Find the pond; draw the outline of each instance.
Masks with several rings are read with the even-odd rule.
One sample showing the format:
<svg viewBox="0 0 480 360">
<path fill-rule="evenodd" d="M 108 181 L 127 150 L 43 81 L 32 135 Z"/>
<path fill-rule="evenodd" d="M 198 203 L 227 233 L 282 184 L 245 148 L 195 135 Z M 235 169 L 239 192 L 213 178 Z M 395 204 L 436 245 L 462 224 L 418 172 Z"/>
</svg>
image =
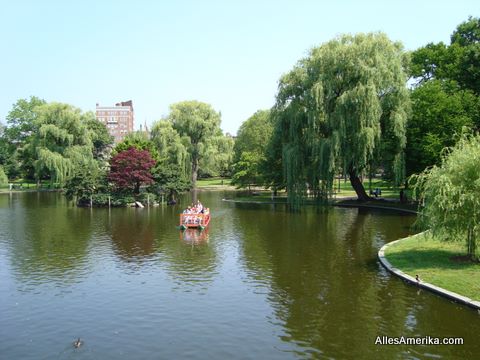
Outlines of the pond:
<svg viewBox="0 0 480 360">
<path fill-rule="evenodd" d="M 213 211 L 210 226 L 203 232 L 181 232 L 176 229 L 179 211 L 190 202 L 190 195 L 185 197 L 180 205 L 151 208 L 93 209 L 76 208 L 57 193 L 18 193 L 0 195 L 0 359 L 297 359 L 301 358 L 378 359 L 475 358 L 480 351 L 480 317 L 477 312 L 407 284 L 383 270 L 376 256 L 382 244 L 409 235 L 415 216 L 386 211 L 334 208 L 326 210 L 308 207 L 299 213 L 290 212 L 282 205 L 229 203 L 221 200 L 236 193 L 218 192 L 198 192 L 198 198 Z M 462 337 L 465 345 L 374 345 L 378 336 L 401 337 Z M 71 343 L 81 337 L 84 345 L 76 350 Z"/>
</svg>

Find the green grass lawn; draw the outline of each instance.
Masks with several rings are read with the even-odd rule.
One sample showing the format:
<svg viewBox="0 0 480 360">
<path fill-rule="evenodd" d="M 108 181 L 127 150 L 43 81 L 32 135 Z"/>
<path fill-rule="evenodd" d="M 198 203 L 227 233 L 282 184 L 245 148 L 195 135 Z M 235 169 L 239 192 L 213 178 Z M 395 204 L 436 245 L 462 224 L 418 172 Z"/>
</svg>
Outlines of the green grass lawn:
<svg viewBox="0 0 480 360">
<path fill-rule="evenodd" d="M 365 188 L 368 194 L 371 187 L 372 191 L 377 188 L 381 189 L 382 195 L 378 197 L 381 199 L 399 199 L 399 194 L 400 188 L 394 187 L 389 183 L 380 179 L 372 179 L 371 184 L 368 179 L 365 179 L 364 184 Z M 227 188 L 235 188 L 231 184 L 231 179 L 216 177 L 214 178 L 210 178 L 197 180 L 197 187 L 206 189 Z M 350 181 L 340 180 L 336 179 L 334 183 L 334 197 L 338 199 L 346 197 L 356 197 L 356 193 L 351 186 Z M 258 196 L 247 196 L 241 199 L 239 197 L 237 200 L 271 201 L 271 191 L 258 188 L 254 191 L 260 195 Z M 281 196 L 285 196 L 285 192 L 279 192 L 279 200 L 284 201 Z M 406 194 L 408 199 L 411 199 L 411 195 L 407 189 Z M 240 189 L 245 191 L 247 189 Z"/>
<path fill-rule="evenodd" d="M 378 188 L 382 190 L 382 195 L 369 202 L 364 203 L 364 205 L 368 205 L 377 206 L 398 208 L 412 210 L 417 210 L 417 206 L 414 204 L 400 204 L 397 202 L 380 201 L 383 199 L 392 200 L 399 200 L 399 196 L 400 188 L 394 187 L 391 184 L 380 179 L 372 179 L 371 186 L 372 190 Z M 334 184 L 334 194 L 333 199 L 339 203 L 343 203 L 346 205 L 358 205 L 356 201 L 349 203 L 350 200 L 342 200 L 345 198 L 356 198 L 356 194 L 349 181 L 340 180 L 340 183 L 337 178 Z M 261 190 L 255 189 L 255 196 L 246 194 L 240 197 L 236 197 L 236 201 L 244 201 L 271 202 L 271 190 Z M 275 197 L 275 202 L 286 202 L 286 195 L 285 191 L 279 191 L 277 197 Z M 368 194 L 369 193 L 370 185 L 369 181 L 367 180 L 363 183 Z M 406 194 L 408 199 L 411 200 L 411 195 L 407 189 Z M 305 203 L 309 203 L 308 199 Z M 241 189 L 246 192 L 246 189 Z"/>
<path fill-rule="evenodd" d="M 226 178 L 214 177 L 216 178 L 199 179 L 196 184 L 198 188 L 207 187 L 214 187 L 231 186 L 231 180 L 232 179 Z"/>
<path fill-rule="evenodd" d="M 387 248 L 385 252 L 385 257 L 393 266 L 414 277 L 418 274 L 421 280 L 470 298 L 474 300 L 480 301 L 480 263 L 475 263 L 465 259 L 465 251 L 464 246 L 465 242 L 461 241 L 453 242 L 445 242 L 435 239 L 430 235 L 423 234 L 418 236 L 409 238 L 401 241 Z"/>
<path fill-rule="evenodd" d="M 370 186 L 373 191 L 377 188 L 381 189 L 382 195 L 378 197 L 381 199 L 399 199 L 400 188 L 394 187 L 389 183 L 380 179 L 372 179 L 371 185 L 367 178 L 364 182 L 365 189 L 369 194 Z M 339 182 L 337 178 L 334 183 L 334 197 L 338 199 L 348 197 L 356 197 L 356 194 L 351 185 L 349 180 L 345 181 L 342 178 Z M 198 187 L 220 186 L 222 178 L 212 178 L 210 179 L 202 179 L 197 182 Z M 252 196 L 250 199 L 260 201 L 271 201 L 271 190 L 260 190 L 256 189 L 255 192 L 261 194 L 258 196 Z M 224 185 L 230 185 L 230 179 L 224 179 Z M 411 193 L 407 190 L 405 192 L 408 199 L 411 199 Z M 285 192 L 279 192 L 279 197 L 285 196 Z M 248 196 L 243 199 L 237 199 L 240 200 L 246 200 L 250 198 Z M 241 189 L 245 191 L 247 189 Z"/>
<path fill-rule="evenodd" d="M 365 189 L 368 195 L 370 189 L 375 190 L 376 188 L 380 189 L 382 193 L 380 198 L 395 199 L 399 199 L 400 188 L 392 186 L 392 184 L 381 179 L 372 179 L 371 184 L 368 179 L 365 179 L 363 183 Z M 341 180 L 339 182 L 337 178 L 334 183 L 334 189 L 336 197 L 355 197 L 356 194 L 349 181 Z M 411 199 L 411 194 L 408 189 L 405 193 L 408 199 Z"/>
<path fill-rule="evenodd" d="M 14 191 L 32 191 L 39 190 L 60 189 L 60 185 L 57 183 L 52 185 L 50 181 L 46 181 L 44 180 L 40 182 L 40 187 L 37 186 L 37 182 L 33 180 L 18 178 L 20 179 L 11 180 L 6 184 L 0 186 L 0 192 L 6 192 L 10 191 L 9 183 L 13 184 L 12 189 Z"/>
</svg>

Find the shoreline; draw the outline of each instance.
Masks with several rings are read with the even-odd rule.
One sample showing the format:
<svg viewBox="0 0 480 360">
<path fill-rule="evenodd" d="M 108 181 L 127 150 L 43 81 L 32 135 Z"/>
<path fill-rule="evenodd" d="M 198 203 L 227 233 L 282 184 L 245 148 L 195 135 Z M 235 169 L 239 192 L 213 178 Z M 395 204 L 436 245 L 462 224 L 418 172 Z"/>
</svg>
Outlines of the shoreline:
<svg viewBox="0 0 480 360">
<path fill-rule="evenodd" d="M 389 247 L 407 239 L 412 239 L 425 233 L 424 232 L 413 235 L 387 243 L 380 248 L 377 254 L 379 260 L 383 267 L 393 274 L 399 277 L 408 283 L 427 290 L 448 299 L 467 306 L 474 309 L 480 310 L 480 301 L 471 299 L 471 298 L 424 281 L 418 282 L 413 276 L 409 275 L 400 269 L 392 265 L 386 257 L 385 253 Z M 358 203 L 355 199 L 349 198 L 337 198 L 329 204 L 330 206 L 357 208 L 366 208 L 401 212 L 411 214 L 417 214 L 417 211 L 411 209 L 399 207 L 394 205 L 400 205 L 399 201 L 389 200 L 373 200 L 379 203 Z M 222 199 L 225 202 L 251 204 L 265 204 L 270 205 L 275 204 L 282 205 L 286 205 L 286 202 L 280 202 L 273 200 L 259 201 L 261 200 L 250 200 Z M 7 194 L 29 192 L 58 192 L 58 189 L 24 189 L 20 190 L 0 190 L 0 194 Z M 197 188 L 197 190 L 206 191 L 231 190 L 226 188 L 226 186 L 213 186 L 209 187 Z M 394 206 L 381 206 L 386 204 L 391 204 Z"/>
<path fill-rule="evenodd" d="M 407 274 L 400 269 L 393 266 L 388 260 L 385 255 L 385 251 L 391 246 L 404 240 L 414 238 L 425 233 L 423 232 L 417 234 L 393 241 L 386 244 L 381 247 L 377 255 L 383 267 L 387 269 L 391 273 L 397 276 L 412 285 L 420 287 L 445 298 L 467 306 L 473 309 L 480 310 L 480 301 L 474 300 L 468 297 L 440 287 L 427 282 L 422 281 L 418 282 L 414 277 Z M 337 199 L 331 203 L 332 206 L 343 207 L 349 207 L 378 209 L 382 210 L 395 211 L 412 214 L 418 214 L 418 212 L 412 209 L 403 208 L 392 206 L 382 206 L 382 204 L 363 204 L 353 203 L 354 199 L 343 198 L 345 199 Z M 234 199 L 222 199 L 222 201 L 236 203 L 269 204 L 285 204 L 284 202 L 247 200 L 245 201 L 238 201 Z M 390 203 L 397 204 L 393 201 L 388 202 Z"/>
<path fill-rule="evenodd" d="M 378 258 L 380 262 L 388 271 L 404 280 L 405 281 L 416 286 L 427 290 L 448 299 L 469 307 L 473 309 L 480 310 L 480 301 L 474 300 L 468 297 L 421 280 L 417 281 L 413 276 L 407 274 L 400 269 L 392 265 L 388 260 L 385 253 L 388 248 L 402 241 L 424 235 L 425 231 L 420 233 L 390 242 L 382 246 L 378 252 Z"/>
<path fill-rule="evenodd" d="M 20 193 L 24 193 L 29 192 L 27 193 L 36 192 L 61 192 L 64 190 L 60 189 L 21 189 L 9 190 L 7 189 L 3 190 L 4 189 L 0 190 L 0 194 L 7 194 Z"/>
<path fill-rule="evenodd" d="M 334 200 L 327 205 L 332 206 L 340 207 L 359 208 L 367 208 L 384 210 L 397 211 L 412 214 L 418 214 L 418 212 L 412 209 L 396 206 L 401 204 L 393 200 L 372 200 L 378 202 L 378 204 L 370 203 L 357 203 L 356 199 L 346 197 L 344 198 L 338 198 Z M 226 199 L 222 199 L 222 201 L 234 203 L 257 204 L 270 204 L 287 205 L 286 201 L 278 202 L 280 201 L 270 200 L 261 201 L 259 200 L 246 200 Z M 394 206 L 384 206 L 387 204 L 391 204 Z M 308 204 L 308 203 L 304 205 L 318 205 L 316 204 Z"/>
</svg>

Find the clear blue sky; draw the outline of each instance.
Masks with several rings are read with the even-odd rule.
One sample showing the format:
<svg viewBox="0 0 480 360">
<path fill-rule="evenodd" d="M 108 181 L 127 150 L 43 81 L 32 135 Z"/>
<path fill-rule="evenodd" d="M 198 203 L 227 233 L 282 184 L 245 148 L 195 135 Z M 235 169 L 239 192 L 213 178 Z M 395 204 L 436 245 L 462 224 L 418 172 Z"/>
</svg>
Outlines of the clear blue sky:
<svg viewBox="0 0 480 360">
<path fill-rule="evenodd" d="M 133 99 L 137 127 L 145 121 L 150 124 L 168 113 L 170 103 L 193 99 L 209 103 L 222 114 L 222 129 L 235 134 L 240 124 L 257 110 L 269 108 L 273 105 L 279 78 L 312 48 L 342 33 L 384 31 L 392 40 L 402 41 L 406 49 L 413 50 L 430 42 L 449 42 L 449 37 L 457 25 L 471 16 L 479 16 L 479 0 L 433 1 L 428 0 L 332 1 L 276 0 L 208 1 L 153 1 L 142 0 L 128 1 L 79 1 L 18 0 L 2 1 L 0 17 L 0 45 L 2 49 L 0 61 L 0 119 L 2 123 L 16 100 L 34 95 L 46 100 L 70 103 L 86 111 L 95 109 L 95 104 L 111 105 L 119 101 Z"/>
</svg>

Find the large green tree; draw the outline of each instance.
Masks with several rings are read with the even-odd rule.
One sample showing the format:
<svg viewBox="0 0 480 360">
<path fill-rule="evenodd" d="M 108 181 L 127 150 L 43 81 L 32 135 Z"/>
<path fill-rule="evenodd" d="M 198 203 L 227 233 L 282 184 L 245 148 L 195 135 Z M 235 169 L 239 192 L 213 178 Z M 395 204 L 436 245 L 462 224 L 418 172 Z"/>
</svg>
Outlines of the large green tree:
<svg viewBox="0 0 480 360">
<path fill-rule="evenodd" d="M 407 126 L 406 167 L 407 175 L 419 173 L 428 167 L 434 165 L 439 165 L 441 161 L 441 153 L 443 148 L 453 146 L 461 134 L 463 127 L 472 128 L 480 116 L 480 100 L 471 91 L 458 89 L 451 91 L 451 87 L 455 88 L 455 84 L 451 84 L 450 89 L 444 81 L 432 79 L 413 90 L 411 94 L 412 106 L 412 113 Z"/>
<path fill-rule="evenodd" d="M 32 157 L 35 174 L 35 179 L 47 178 L 54 182 L 64 184 L 73 171 L 76 166 L 82 165 L 95 167 L 96 163 L 93 157 L 93 145 L 90 132 L 87 126 L 87 122 L 92 120 L 93 113 L 82 113 L 81 110 L 70 105 L 59 103 L 49 103 L 37 107 L 38 117 L 34 120 L 34 124 L 37 130 L 28 139 L 21 151 L 28 154 Z"/>
<path fill-rule="evenodd" d="M 155 182 L 151 187 L 154 192 L 159 193 L 164 193 L 169 201 L 176 201 L 176 198 L 179 193 L 189 190 L 191 186 L 189 177 L 190 171 L 189 167 L 190 163 L 190 156 L 188 152 L 188 138 L 182 138 L 179 134 L 173 127 L 171 122 L 167 120 L 160 120 L 153 124 L 151 132 L 151 140 L 158 154 L 158 161 L 153 171 L 153 175 Z"/>
<path fill-rule="evenodd" d="M 456 79 L 462 88 L 472 90 L 475 94 L 480 95 L 480 18 L 469 17 L 469 19 L 458 26 L 451 36 L 451 46 L 452 52 L 457 54 L 458 69 L 456 72 Z"/>
<path fill-rule="evenodd" d="M 114 141 L 114 137 L 110 135 L 107 128 L 104 123 L 97 120 L 93 114 L 89 114 L 86 118 L 86 126 L 90 133 L 90 137 L 92 141 L 93 147 L 93 154 L 94 158 L 100 161 L 106 161 L 107 158 L 112 145 Z"/>
<path fill-rule="evenodd" d="M 273 131 L 273 122 L 270 114 L 270 110 L 259 110 L 253 114 L 250 118 L 243 122 L 238 131 L 234 147 L 234 161 L 238 161 L 240 159 L 242 152 L 253 152 L 258 154 L 264 156 L 267 147 Z"/>
<path fill-rule="evenodd" d="M 442 42 L 438 43 L 430 43 L 416 50 L 412 53 L 411 74 L 417 84 L 421 84 L 431 79 L 446 80 L 454 80 L 457 84 L 459 88 L 472 91 L 479 96 L 480 92 L 480 18 L 469 17 L 468 20 L 458 25 L 450 37 L 450 44 L 447 45 Z"/>
<path fill-rule="evenodd" d="M 275 114 L 278 118 L 277 124 L 280 128 L 283 145 L 283 161 L 290 204 L 299 204 L 309 190 L 316 198 L 325 198 L 332 187 L 335 172 L 339 169 L 348 175 L 360 201 L 369 199 L 360 178 L 373 161 L 381 159 L 383 154 L 378 149 L 383 147 L 389 149 L 389 163 L 384 165 L 401 172 L 403 157 L 403 150 L 406 142 L 405 127 L 409 106 L 409 95 L 407 90 L 405 69 L 408 59 L 400 43 L 391 42 L 383 32 L 370 34 L 344 35 L 315 48 L 288 73 L 281 78 L 275 106 Z"/>
<path fill-rule="evenodd" d="M 220 131 L 218 134 L 209 140 L 204 148 L 203 155 L 199 165 L 199 174 L 203 177 L 221 176 L 226 177 L 231 176 L 233 157 L 233 152 L 235 140 L 231 136 L 222 134 Z"/>
<path fill-rule="evenodd" d="M 266 171 L 262 167 L 267 160 L 267 148 L 273 132 L 273 123 L 269 110 L 259 110 L 248 119 L 240 126 L 235 143 L 234 148 L 233 183 L 240 187 L 263 184 L 263 180 L 262 171 Z"/>
<path fill-rule="evenodd" d="M 465 22 L 461 23 L 452 34 L 450 46 L 443 43 L 430 43 L 418 49 L 412 53 L 410 71 L 414 85 L 411 96 L 412 100 L 412 115 L 407 126 L 406 166 L 408 175 L 423 171 L 426 167 L 439 164 L 441 159 L 441 152 L 443 148 L 453 146 L 463 126 L 476 131 L 480 130 L 480 101 L 478 96 L 480 92 L 480 20 L 476 18 L 470 18 Z"/>
<path fill-rule="evenodd" d="M 6 175 L 4 171 L 3 166 L 0 165 L 0 186 L 4 186 L 7 185 L 8 181 L 8 177 Z"/>
<path fill-rule="evenodd" d="M 72 172 L 66 181 L 64 188 L 67 199 L 71 200 L 75 198 L 77 206 L 89 206 L 93 196 L 98 193 L 104 193 L 108 191 L 108 185 L 106 177 L 106 170 L 102 168 L 94 163 L 81 163 L 73 168 Z"/>
<path fill-rule="evenodd" d="M 187 137 L 182 138 L 174 128 L 171 122 L 167 120 L 161 120 L 154 123 L 151 130 L 151 141 L 158 154 L 159 165 L 164 165 L 171 164 L 176 166 L 183 175 L 189 174 L 189 166 L 190 156 L 187 149 L 189 145 Z"/>
<path fill-rule="evenodd" d="M 260 166 L 262 159 L 259 154 L 253 152 L 245 151 L 241 153 L 240 159 L 234 164 L 234 173 L 232 179 L 232 184 L 240 188 L 248 187 L 249 191 L 251 191 L 251 186 L 257 185 L 261 183 L 262 179 L 260 171 Z"/>
<path fill-rule="evenodd" d="M 6 133 L 11 142 L 23 144 L 38 128 L 38 127 L 35 121 L 38 116 L 37 107 L 46 104 L 45 100 L 39 98 L 32 95 L 29 99 L 20 99 L 13 105 L 12 109 L 8 114 L 6 118 L 8 127 Z"/>
<path fill-rule="evenodd" d="M 133 147 L 139 150 L 144 150 L 148 151 L 155 160 L 158 161 L 159 154 L 154 144 L 149 137 L 148 134 L 142 131 L 133 131 L 135 132 L 128 133 L 121 142 L 120 142 L 113 148 L 112 157 L 121 152 L 126 151 Z"/>
<path fill-rule="evenodd" d="M 0 140 L 0 160 L 10 177 L 23 176 L 29 178 L 34 178 L 33 155 L 25 151 L 21 151 L 25 145 L 38 130 L 38 124 L 36 120 L 38 117 L 38 108 L 42 105 L 46 104 L 45 100 L 32 96 L 28 99 L 19 99 L 14 105 L 6 117 L 6 126 L 3 130 Z"/>
<path fill-rule="evenodd" d="M 285 188 L 286 187 L 283 169 L 282 133 L 282 129 L 273 122 L 273 130 L 265 150 L 265 158 L 259 165 L 259 172 L 261 173 L 263 185 L 272 189 L 275 195 L 277 195 L 277 191 Z M 271 115 L 272 120 L 278 119 L 276 115 Z"/>
<path fill-rule="evenodd" d="M 0 123 L 0 164 L 4 169 L 5 167 L 6 174 L 9 174 L 9 163 L 12 162 L 12 153 L 13 153 L 10 149 L 11 144 L 10 143 L 5 137 L 5 127 L 4 125 Z"/>
<path fill-rule="evenodd" d="M 205 154 L 208 147 L 213 139 L 221 134 L 220 123 L 220 113 L 217 112 L 208 104 L 197 101 L 185 101 L 174 104 L 170 106 L 170 112 L 166 120 L 170 121 L 173 127 L 181 137 L 186 139 L 187 150 L 190 158 L 191 179 L 193 186 L 195 186 L 201 161 Z"/>
<path fill-rule="evenodd" d="M 191 185 L 190 180 L 185 177 L 179 170 L 178 167 L 171 163 L 165 164 L 157 164 L 152 170 L 154 182 L 150 187 L 150 190 L 157 194 L 165 194 L 168 203 L 173 203 L 177 201 L 177 196 L 181 193 L 191 189 Z"/>
<path fill-rule="evenodd" d="M 432 231 L 434 235 L 444 240 L 465 242 L 468 255 L 474 258 L 478 258 L 477 242 L 480 236 L 480 151 L 480 136 L 470 137 L 463 136 L 456 145 L 449 151 L 445 152 L 440 166 L 434 166 L 424 172 L 419 176 L 413 178 L 416 184 L 416 190 L 420 192 L 423 199 L 424 206 L 421 210 L 420 221 L 424 226 Z"/>
</svg>

